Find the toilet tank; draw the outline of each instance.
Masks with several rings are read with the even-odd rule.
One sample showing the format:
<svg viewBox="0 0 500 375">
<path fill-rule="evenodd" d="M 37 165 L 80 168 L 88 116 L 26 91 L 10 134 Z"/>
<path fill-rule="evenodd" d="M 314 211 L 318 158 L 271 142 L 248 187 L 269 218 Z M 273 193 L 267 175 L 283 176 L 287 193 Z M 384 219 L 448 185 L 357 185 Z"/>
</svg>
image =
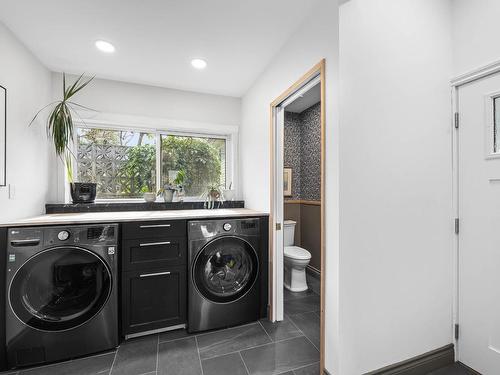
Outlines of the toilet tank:
<svg viewBox="0 0 500 375">
<path fill-rule="evenodd" d="M 291 220 L 285 220 L 283 225 L 284 229 L 284 246 L 293 246 L 294 244 L 294 234 L 295 230 L 296 222 Z"/>
</svg>

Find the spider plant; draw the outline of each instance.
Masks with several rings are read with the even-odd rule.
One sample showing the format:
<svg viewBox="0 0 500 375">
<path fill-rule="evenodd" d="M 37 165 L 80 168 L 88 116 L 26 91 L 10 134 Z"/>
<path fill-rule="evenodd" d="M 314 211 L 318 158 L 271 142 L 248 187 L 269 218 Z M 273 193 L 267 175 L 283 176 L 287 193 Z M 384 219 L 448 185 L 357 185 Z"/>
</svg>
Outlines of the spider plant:
<svg viewBox="0 0 500 375">
<path fill-rule="evenodd" d="M 221 204 L 223 204 L 225 200 L 222 188 L 214 184 L 210 184 L 207 188 L 202 194 L 201 197 L 204 201 L 204 209 L 214 209 L 217 205 L 220 209 Z M 218 201 L 218 205 L 216 204 Z"/>
<path fill-rule="evenodd" d="M 56 155 L 62 159 L 66 166 L 66 172 L 70 183 L 73 183 L 73 154 L 70 146 L 73 140 L 74 129 L 73 120 L 73 114 L 77 114 L 76 108 L 90 109 L 72 101 L 73 96 L 83 89 L 92 81 L 94 77 L 84 79 L 84 73 L 71 85 L 66 85 L 66 76 L 63 72 L 63 96 L 62 100 L 56 101 L 49 104 L 37 112 L 30 123 L 30 126 L 46 108 L 53 107 L 47 119 L 46 128 L 48 137 L 51 138 L 55 148 Z"/>
</svg>

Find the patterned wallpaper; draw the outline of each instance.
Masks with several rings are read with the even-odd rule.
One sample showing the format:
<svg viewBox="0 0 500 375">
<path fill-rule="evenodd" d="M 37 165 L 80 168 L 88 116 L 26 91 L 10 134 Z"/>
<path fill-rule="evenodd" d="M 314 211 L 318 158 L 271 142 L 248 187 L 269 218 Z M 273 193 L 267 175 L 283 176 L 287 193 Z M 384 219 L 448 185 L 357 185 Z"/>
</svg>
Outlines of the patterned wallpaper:
<svg viewBox="0 0 500 375">
<path fill-rule="evenodd" d="M 318 103 L 299 114 L 290 112 L 285 112 L 284 144 L 284 166 L 292 168 L 292 196 L 284 199 L 303 200 L 320 200 L 321 137 L 320 108 L 320 103 Z"/>
<path fill-rule="evenodd" d="M 285 199 L 292 199 L 296 200 L 300 199 L 301 187 L 301 157 L 300 153 L 301 131 L 301 123 L 300 114 L 291 112 L 285 112 L 284 141 L 284 166 L 288 168 L 292 168 L 292 197 L 285 197 Z"/>
</svg>

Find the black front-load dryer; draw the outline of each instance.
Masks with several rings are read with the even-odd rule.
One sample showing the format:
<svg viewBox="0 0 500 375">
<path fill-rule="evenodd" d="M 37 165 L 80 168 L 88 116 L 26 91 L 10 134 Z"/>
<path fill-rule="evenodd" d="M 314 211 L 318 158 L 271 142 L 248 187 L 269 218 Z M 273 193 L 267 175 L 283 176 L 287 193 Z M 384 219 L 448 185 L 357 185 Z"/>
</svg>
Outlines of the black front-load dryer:
<svg viewBox="0 0 500 375">
<path fill-rule="evenodd" d="M 267 299 L 267 248 L 263 244 L 263 236 L 267 237 L 262 229 L 263 221 L 257 217 L 247 219 L 232 219 L 189 221 L 188 226 L 189 260 L 188 305 L 188 331 L 194 332 L 232 326 L 258 320 L 265 310 L 262 305 Z"/>
<path fill-rule="evenodd" d="M 118 225 L 80 225 L 82 226 L 15 228 L 9 229 L 7 249 L 6 304 L 6 340 L 8 364 L 9 368 L 38 364 L 68 359 L 115 348 L 118 344 L 117 287 L 117 247 Z"/>
</svg>

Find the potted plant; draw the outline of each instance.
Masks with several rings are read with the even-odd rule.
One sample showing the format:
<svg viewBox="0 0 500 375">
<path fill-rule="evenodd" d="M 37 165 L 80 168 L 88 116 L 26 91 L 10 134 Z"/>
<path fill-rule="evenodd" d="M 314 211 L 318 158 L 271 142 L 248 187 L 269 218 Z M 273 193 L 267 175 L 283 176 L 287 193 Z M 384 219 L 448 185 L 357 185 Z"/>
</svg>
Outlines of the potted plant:
<svg viewBox="0 0 500 375">
<path fill-rule="evenodd" d="M 168 203 L 173 201 L 174 194 L 177 190 L 175 186 L 172 184 L 168 183 L 164 185 L 164 187 L 159 190 L 157 194 L 158 196 L 162 196 L 165 202 Z"/>
<path fill-rule="evenodd" d="M 158 196 L 163 196 L 165 202 L 172 202 L 176 192 L 179 201 L 183 201 L 182 200 L 180 195 L 184 193 L 183 186 L 184 181 L 186 176 L 184 169 L 179 171 L 169 171 L 167 182 L 158 192 Z M 171 184 L 170 182 L 170 178 L 175 178 Z"/>
<path fill-rule="evenodd" d="M 208 209 L 212 209 L 216 208 L 216 204 L 218 201 L 218 208 L 224 201 L 224 196 L 223 189 L 220 187 L 216 185 L 213 184 L 208 186 L 206 191 L 202 194 L 201 198 L 204 199 L 205 203 L 204 204 L 204 208 Z"/>
<path fill-rule="evenodd" d="M 94 202 L 96 194 L 96 183 L 84 183 L 74 182 L 73 169 L 73 153 L 71 149 L 71 144 L 73 141 L 74 129 L 73 116 L 76 112 L 76 108 L 87 108 L 72 101 L 73 96 L 86 87 L 92 81 L 94 77 L 84 80 L 83 74 L 71 85 L 67 87 L 65 74 L 63 73 L 63 99 L 49 104 L 36 113 L 31 122 L 30 125 L 37 119 L 41 112 L 47 108 L 52 107 L 47 120 L 47 134 L 51 139 L 55 149 L 56 155 L 65 163 L 67 178 L 70 184 L 73 203 L 90 203 Z"/>
<path fill-rule="evenodd" d="M 235 190 L 232 189 L 232 182 L 231 182 L 228 189 L 224 189 L 223 191 L 224 199 L 228 201 L 233 201 L 235 197 Z"/>
<path fill-rule="evenodd" d="M 143 197 L 146 202 L 148 203 L 152 203 L 156 201 L 157 194 L 153 191 L 151 191 L 151 187 L 150 186 L 146 187 L 146 186 L 142 188 L 141 191 L 143 193 Z"/>
<path fill-rule="evenodd" d="M 185 178 L 186 178 L 186 174 L 184 170 L 180 170 L 177 174 L 176 178 L 174 180 L 174 184 L 177 188 L 176 192 L 177 194 L 177 199 L 180 203 L 184 200 L 185 194 L 184 187 L 183 189 Z"/>
</svg>

